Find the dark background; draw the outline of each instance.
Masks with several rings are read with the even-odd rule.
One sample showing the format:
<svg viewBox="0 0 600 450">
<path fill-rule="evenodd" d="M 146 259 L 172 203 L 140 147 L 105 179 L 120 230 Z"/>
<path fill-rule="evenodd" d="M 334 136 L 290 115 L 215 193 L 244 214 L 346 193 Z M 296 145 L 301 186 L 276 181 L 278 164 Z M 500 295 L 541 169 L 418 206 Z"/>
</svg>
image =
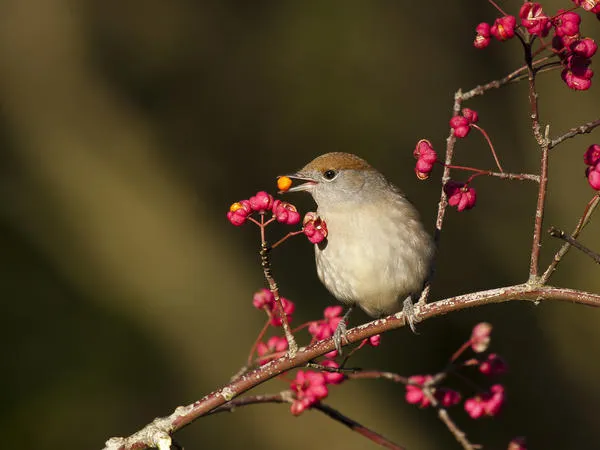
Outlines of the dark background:
<svg viewBox="0 0 600 450">
<path fill-rule="evenodd" d="M 478 51 L 471 46 L 476 24 L 494 20 L 497 12 L 486 2 L 330 1 L 326 2 L 147 0 L 114 1 L 4 0 L 0 4 L 0 290 L 2 296 L 0 433 L 5 448 L 100 448 L 110 436 L 128 435 L 156 417 L 197 399 L 227 381 L 243 363 L 264 317 L 250 305 L 253 292 L 264 285 L 257 257 L 257 233 L 252 227 L 234 228 L 224 218 L 230 203 L 262 189 L 275 190 L 275 175 L 298 169 L 315 156 L 330 150 L 361 154 L 407 192 L 432 230 L 439 192 L 439 168 L 428 183 L 415 180 L 412 153 L 416 140 L 427 136 L 439 151 L 445 145 L 453 93 L 502 76 L 520 65 L 521 50 L 517 40 Z M 471 421 L 459 406 L 450 413 L 473 441 L 501 450 L 514 435 L 527 435 L 531 448 L 597 448 L 600 365 L 599 312 L 579 305 L 516 302 L 453 314 L 419 324 L 419 336 L 405 329 L 385 335 L 381 347 L 358 355 L 356 365 L 412 374 L 438 371 L 479 320 L 494 323 L 492 349 L 507 358 L 511 369 L 505 380 L 509 401 L 498 419 Z M 479 178 L 477 208 L 464 214 L 448 211 L 433 299 L 526 280 L 536 191 L 533 184 Z M 314 411 L 292 418 L 286 405 L 262 405 L 200 420 L 175 436 L 187 448 L 364 449 L 376 446 Z M 344 413 L 411 449 L 459 448 L 432 410 L 420 410 L 404 402 L 404 388 L 382 381 L 360 381 L 333 388 L 328 402 Z M 523 83 L 474 100 L 467 105 L 477 110 L 507 170 L 537 171 L 538 150 L 530 134 L 526 88 Z M 592 194 L 583 175 L 582 155 L 588 144 L 600 141 L 597 134 L 572 139 L 552 152 L 546 223 L 571 230 Z M 311 246 L 300 237 L 274 253 L 274 272 L 284 295 L 297 302 L 294 324 L 319 317 L 332 299 L 316 279 Z M 571 92 L 554 71 L 539 78 L 541 116 L 554 135 L 599 116 L 598 78 L 588 93 Z M 551 283 L 599 292 L 598 266 L 576 251 L 567 256 Z M 481 136 L 475 133 L 458 145 L 457 162 L 491 168 L 494 164 Z M 597 217 L 582 237 L 583 243 L 600 250 Z M 584 12 L 583 33 L 598 39 L 600 23 Z M 545 267 L 559 243 L 545 238 L 542 262 Z M 292 198 L 304 211 L 314 207 L 307 195 Z M 287 385 L 274 380 L 263 390 L 276 393 Z M 501 3 L 510 13 L 517 14 L 519 1 Z M 550 13 L 571 2 L 544 3 Z M 358 313 L 354 323 L 367 319 Z"/>
</svg>

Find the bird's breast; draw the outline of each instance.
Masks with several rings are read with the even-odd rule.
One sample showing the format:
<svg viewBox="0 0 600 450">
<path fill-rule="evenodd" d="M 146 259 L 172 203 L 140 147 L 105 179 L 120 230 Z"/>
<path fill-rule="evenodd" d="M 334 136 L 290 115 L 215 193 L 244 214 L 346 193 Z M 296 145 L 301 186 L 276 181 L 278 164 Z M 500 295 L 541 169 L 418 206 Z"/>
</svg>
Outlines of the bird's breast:
<svg viewBox="0 0 600 450">
<path fill-rule="evenodd" d="M 433 251 L 430 237 L 424 230 L 413 207 L 407 202 L 395 204 L 393 208 L 383 208 L 373 204 L 361 206 L 359 211 L 355 208 L 336 208 L 317 211 L 326 222 L 328 229 L 327 245 L 315 247 L 318 276 L 326 287 L 337 299 L 346 303 L 357 303 L 368 313 L 374 316 L 390 313 L 398 309 L 398 298 L 404 299 L 412 293 L 419 292 L 427 275 Z"/>
</svg>

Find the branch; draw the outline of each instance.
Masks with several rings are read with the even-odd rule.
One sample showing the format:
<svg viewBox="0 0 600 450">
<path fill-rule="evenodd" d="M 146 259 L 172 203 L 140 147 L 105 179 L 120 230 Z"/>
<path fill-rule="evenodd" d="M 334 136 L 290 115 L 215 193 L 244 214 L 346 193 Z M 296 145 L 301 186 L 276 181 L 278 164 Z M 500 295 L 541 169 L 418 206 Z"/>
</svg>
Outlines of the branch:
<svg viewBox="0 0 600 450">
<path fill-rule="evenodd" d="M 465 166 L 455 165 L 450 165 L 449 168 L 452 169 L 462 170 L 470 172 L 474 172 L 477 177 L 478 175 L 495 177 L 506 180 L 531 181 L 538 183 L 541 181 L 539 175 L 532 174 L 526 173 L 517 173 L 497 172 Z"/>
<path fill-rule="evenodd" d="M 323 403 L 317 403 L 311 407 L 318 410 L 333 419 L 340 422 L 348 427 L 381 446 L 393 450 L 405 450 L 404 448 L 390 441 L 386 438 L 342 414 L 338 411 Z"/>
<path fill-rule="evenodd" d="M 436 408 L 438 412 L 438 416 L 458 442 L 460 443 L 464 450 L 474 450 L 481 447 L 480 446 L 472 444 L 467 438 L 465 433 L 458 427 L 450 417 L 446 409 L 441 407 L 440 406 L 430 387 L 424 387 L 423 392 L 430 402 L 431 402 L 432 406 Z"/>
<path fill-rule="evenodd" d="M 267 244 L 264 237 L 264 226 L 261 226 L 261 248 L 260 253 L 261 261 L 261 265 L 263 269 L 264 276 L 275 299 L 277 311 L 281 319 L 283 329 L 288 345 L 290 357 L 293 358 L 296 354 L 298 347 L 288 322 L 287 316 L 283 308 L 282 301 L 280 296 L 278 287 L 271 273 L 269 253 L 270 249 Z M 261 223 L 264 217 L 261 214 Z"/>
<path fill-rule="evenodd" d="M 317 403 L 310 408 L 318 410 L 334 420 L 339 422 L 377 444 L 386 448 L 394 450 L 404 450 L 404 448 L 394 443 L 383 436 L 344 415 L 328 405 L 321 403 Z M 294 397 L 291 391 L 287 390 L 276 394 L 271 394 L 248 396 L 235 399 L 213 410 L 206 415 L 224 412 L 232 412 L 239 407 L 253 404 L 268 403 L 293 403 Z"/>
<path fill-rule="evenodd" d="M 549 127 L 546 127 L 545 138 L 542 138 L 540 165 L 540 181 L 538 191 L 538 196 L 535 214 L 530 267 L 530 280 L 534 281 L 538 278 L 539 270 L 539 261 L 541 246 L 543 221 L 545 206 L 545 200 L 547 192 L 548 178 L 548 145 L 549 141 L 547 137 L 549 132 Z M 534 134 L 535 135 L 536 124 L 533 121 Z"/>
<path fill-rule="evenodd" d="M 539 260 L 541 247 L 542 229 L 548 180 L 548 154 L 550 141 L 549 136 L 549 128 L 547 125 L 544 135 L 542 135 L 539 113 L 538 102 L 538 94 L 536 88 L 536 72 L 533 65 L 531 41 L 526 41 L 518 35 L 523 45 L 528 74 L 528 82 L 529 88 L 528 93 L 530 108 L 530 115 L 532 131 L 533 135 L 541 149 L 540 168 L 540 181 L 538 191 L 538 198 L 535 211 L 534 228 L 532 243 L 529 277 L 531 282 L 536 282 L 539 277 Z"/>
<path fill-rule="evenodd" d="M 285 356 L 264 365 L 246 374 L 191 404 L 179 407 L 169 416 L 158 418 L 137 432 L 126 438 L 117 437 L 107 440 L 105 450 L 126 450 L 143 449 L 156 446 L 171 434 L 249 390 L 280 374 L 304 365 L 314 359 L 335 349 L 334 341 L 330 338 L 300 349 L 294 358 Z M 600 306 L 600 295 L 576 290 L 526 283 L 456 296 L 430 303 L 415 306 L 415 315 L 418 320 L 424 320 L 468 308 L 517 300 L 529 301 L 537 303 L 546 300 L 564 301 L 592 306 Z M 370 322 L 348 330 L 347 334 L 348 344 L 360 341 L 376 334 L 399 328 L 405 325 L 405 319 L 402 312 L 386 318 Z"/>
<path fill-rule="evenodd" d="M 441 180 L 441 190 L 435 227 L 434 236 L 434 243 L 437 250 L 436 255 L 439 251 L 439 247 L 444 218 L 448 203 L 447 196 L 444 188 L 445 184 L 449 181 L 453 155 L 456 142 L 456 138 L 452 129 L 447 139 L 446 150 L 443 172 Z M 420 305 L 425 305 L 428 299 L 431 287 L 431 281 L 434 275 L 437 256 L 434 255 L 431 265 L 430 271 L 423 290 L 417 304 Z M 461 88 L 454 94 L 453 116 L 458 116 L 464 97 Z M 418 322 L 417 318 L 413 319 Z"/>
<path fill-rule="evenodd" d="M 256 395 L 237 398 L 218 407 L 206 414 L 209 415 L 225 412 L 232 412 L 239 407 L 253 404 L 270 403 L 292 403 L 294 399 L 291 391 L 287 390 L 276 394 L 272 394 Z"/>
<path fill-rule="evenodd" d="M 596 127 L 600 126 L 600 119 L 589 122 L 580 126 L 572 128 L 569 131 L 553 140 L 549 144 L 549 149 L 551 149 L 559 144 L 565 140 L 576 136 L 582 134 L 590 133 Z"/>
<path fill-rule="evenodd" d="M 554 227 L 550 227 L 549 233 L 551 236 L 556 237 L 563 240 L 572 246 L 578 249 L 591 258 L 597 263 L 600 264 L 600 255 L 585 246 L 577 241 L 574 237 L 565 233 L 565 232 Z"/>
<path fill-rule="evenodd" d="M 583 228 L 587 225 L 600 201 L 600 194 L 596 194 L 588 203 L 571 236 L 575 239 L 578 237 Z M 561 260 L 571 247 L 571 243 L 566 242 L 558 251 L 555 255 L 552 262 L 542 276 L 540 282 L 543 284 L 547 283 L 552 274 L 556 269 Z"/>
</svg>

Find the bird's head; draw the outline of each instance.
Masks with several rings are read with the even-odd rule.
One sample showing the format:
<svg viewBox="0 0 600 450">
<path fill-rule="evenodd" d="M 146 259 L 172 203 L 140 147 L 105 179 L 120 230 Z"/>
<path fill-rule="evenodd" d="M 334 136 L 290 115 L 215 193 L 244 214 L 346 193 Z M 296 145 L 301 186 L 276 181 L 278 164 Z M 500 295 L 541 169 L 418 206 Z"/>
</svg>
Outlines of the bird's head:
<svg viewBox="0 0 600 450">
<path fill-rule="evenodd" d="M 305 191 L 311 194 L 319 207 L 324 208 L 329 208 L 335 205 L 356 203 L 375 200 L 377 196 L 390 187 L 384 177 L 364 160 L 354 154 L 339 152 L 335 152 L 322 155 L 314 159 L 296 173 L 287 176 L 292 179 L 304 182 L 293 186 L 287 192 Z"/>
</svg>

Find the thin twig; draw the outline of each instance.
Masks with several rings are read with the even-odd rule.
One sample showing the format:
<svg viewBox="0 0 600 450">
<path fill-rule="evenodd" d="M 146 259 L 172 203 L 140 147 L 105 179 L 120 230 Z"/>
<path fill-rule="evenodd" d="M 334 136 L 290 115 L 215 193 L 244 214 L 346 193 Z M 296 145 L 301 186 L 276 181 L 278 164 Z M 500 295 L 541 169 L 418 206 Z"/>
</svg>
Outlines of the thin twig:
<svg viewBox="0 0 600 450">
<path fill-rule="evenodd" d="M 473 444 L 467 439 L 466 434 L 454 422 L 450 417 L 446 409 L 441 406 L 433 394 L 431 387 L 432 383 L 428 383 L 423 386 L 422 391 L 431 403 L 433 407 L 437 409 L 438 416 L 448 429 L 465 450 L 477 450 L 481 446 Z"/>
<path fill-rule="evenodd" d="M 439 251 L 439 247 L 444 217 L 448 202 L 446 193 L 444 189 L 445 184 L 449 181 L 452 161 L 456 139 L 455 135 L 452 128 L 446 142 L 446 150 L 443 173 L 441 180 L 441 190 L 435 227 L 434 237 L 434 241 L 437 251 Z M 436 256 L 434 256 L 429 273 L 422 292 L 416 306 L 417 309 L 426 304 L 431 288 L 431 281 L 435 272 Z M 454 95 L 453 116 L 458 116 L 464 96 L 460 88 Z"/>
<path fill-rule="evenodd" d="M 405 450 L 405 448 L 394 443 L 383 436 L 377 433 L 344 415 L 328 405 L 321 403 L 317 403 L 311 407 L 325 414 L 331 418 L 345 425 L 354 431 L 362 435 L 368 439 L 381 446 L 393 450 Z"/>
<path fill-rule="evenodd" d="M 563 240 L 584 253 L 597 263 L 600 264 L 600 254 L 596 253 L 579 242 L 570 235 L 565 233 L 565 232 L 554 227 L 550 227 L 549 233 L 551 236 L 556 237 Z"/>
<path fill-rule="evenodd" d="M 539 270 L 539 260 L 541 248 L 542 230 L 548 181 L 548 145 L 549 141 L 547 137 L 549 133 L 549 127 L 546 127 L 546 135 L 541 146 L 540 173 L 540 181 L 538 191 L 538 196 L 535 214 L 530 267 L 529 282 L 539 282 L 538 278 Z"/>
<path fill-rule="evenodd" d="M 277 247 L 291 237 L 298 235 L 303 233 L 303 229 L 291 232 L 288 232 L 287 234 L 272 245 L 271 244 L 271 249 L 273 249 Z"/>
<path fill-rule="evenodd" d="M 583 213 L 571 235 L 575 239 L 577 238 L 584 227 L 588 224 L 591 217 L 597 207 L 600 203 L 600 194 L 596 194 L 588 203 Z M 554 257 L 552 262 L 541 277 L 540 281 L 542 284 L 546 284 L 553 273 L 556 269 L 561 260 L 571 247 L 570 242 L 566 242 L 557 252 Z"/>
<path fill-rule="evenodd" d="M 318 363 L 310 362 L 306 364 L 306 368 L 311 368 L 322 371 L 332 373 L 340 373 L 346 375 L 346 374 L 355 373 L 362 370 L 359 368 L 347 368 L 342 365 L 339 367 L 331 367 L 325 366 Z"/>
<path fill-rule="evenodd" d="M 298 346 L 292 333 L 282 303 L 278 287 L 272 275 L 270 266 L 269 251 L 270 249 L 267 245 L 263 235 L 262 240 L 260 253 L 261 259 L 261 265 L 263 268 L 264 276 L 275 299 L 278 313 L 281 319 L 282 325 L 288 344 L 289 354 L 290 358 L 294 358 L 298 350 Z M 261 232 L 265 230 L 261 228 Z"/>
<path fill-rule="evenodd" d="M 503 16 L 507 16 L 507 13 L 498 5 L 492 0 L 489 0 L 489 3 L 493 5 Z"/>
<path fill-rule="evenodd" d="M 446 194 L 444 190 L 444 186 L 450 178 L 450 167 L 453 157 L 456 138 L 451 130 L 446 142 L 446 152 L 444 164 L 444 168 L 441 180 L 441 190 L 435 227 L 434 240 L 437 249 L 439 250 L 440 239 L 445 213 L 448 203 Z M 462 103 L 476 96 L 483 95 L 487 90 L 496 89 L 518 80 L 519 78 L 527 68 L 527 66 L 523 66 L 512 72 L 500 79 L 489 82 L 483 85 L 479 85 L 465 92 L 460 89 L 454 94 L 453 116 L 459 115 Z M 432 264 L 431 271 L 416 306 L 417 309 L 427 303 L 430 291 L 430 286 L 435 270 L 435 258 Z M 528 176 L 514 177 L 514 179 L 528 179 L 539 182 L 535 175 Z M 512 175 L 500 176 L 490 172 L 490 175 L 510 179 Z M 530 64 L 534 65 L 538 62 L 534 61 Z"/>
<path fill-rule="evenodd" d="M 398 383 L 409 384 L 408 378 L 392 372 L 387 372 L 372 370 L 365 370 L 358 372 L 352 373 L 347 375 L 348 379 L 386 379 Z"/>
<path fill-rule="evenodd" d="M 567 132 L 560 136 L 552 140 L 549 144 L 549 149 L 551 149 L 559 144 L 565 140 L 572 138 L 578 135 L 583 134 L 589 133 L 596 127 L 600 126 L 600 118 L 577 127 L 572 128 Z"/>
<path fill-rule="evenodd" d="M 502 78 L 497 80 L 494 80 L 485 84 L 477 86 L 465 92 L 460 91 L 460 96 L 461 102 L 468 100 L 476 96 L 482 95 L 487 91 L 493 89 L 497 89 L 506 85 L 512 82 L 518 81 L 523 74 L 526 69 L 526 66 L 523 66 L 514 71 Z"/>
<path fill-rule="evenodd" d="M 383 447 L 394 450 L 404 450 L 404 448 L 392 442 L 383 436 L 344 415 L 328 405 L 321 403 L 317 403 L 310 408 L 317 410 L 348 427 L 352 430 L 358 433 L 377 444 Z M 239 407 L 253 404 L 274 403 L 293 403 L 294 397 L 292 391 L 287 390 L 276 394 L 255 395 L 237 398 L 228 402 L 213 410 L 209 413 L 210 415 L 225 412 L 232 412 Z"/>
<path fill-rule="evenodd" d="M 536 88 L 536 74 L 532 64 L 531 42 L 527 42 L 522 40 L 528 73 L 528 81 L 529 87 L 528 94 L 530 106 L 530 114 L 532 133 L 541 149 L 540 166 L 540 181 L 538 191 L 538 196 L 535 213 L 534 226 L 529 275 L 529 282 L 537 283 L 539 275 L 539 260 L 541 247 L 542 229 L 548 180 L 548 171 L 549 131 L 549 127 L 546 127 L 545 134 L 542 136 L 538 105 L 538 94 Z"/>
<path fill-rule="evenodd" d="M 518 173 L 495 172 L 488 170 L 479 169 L 471 167 L 465 166 L 454 165 L 450 165 L 449 168 L 454 169 L 467 171 L 474 172 L 481 175 L 496 177 L 501 179 L 510 180 L 529 181 L 540 182 L 540 177 L 539 175 L 524 173 L 516 174 Z"/>
<path fill-rule="evenodd" d="M 247 361 L 247 367 L 251 367 L 253 359 L 255 353 L 258 346 L 258 345 L 264 336 L 270 324 L 270 318 L 269 318 L 257 336 L 251 348 Z"/>
<path fill-rule="evenodd" d="M 271 403 L 292 403 L 294 399 L 292 391 L 287 390 L 276 394 L 263 394 L 241 397 L 232 400 L 209 412 L 207 415 L 211 415 L 224 412 L 232 412 L 239 407 L 252 404 Z"/>
</svg>

